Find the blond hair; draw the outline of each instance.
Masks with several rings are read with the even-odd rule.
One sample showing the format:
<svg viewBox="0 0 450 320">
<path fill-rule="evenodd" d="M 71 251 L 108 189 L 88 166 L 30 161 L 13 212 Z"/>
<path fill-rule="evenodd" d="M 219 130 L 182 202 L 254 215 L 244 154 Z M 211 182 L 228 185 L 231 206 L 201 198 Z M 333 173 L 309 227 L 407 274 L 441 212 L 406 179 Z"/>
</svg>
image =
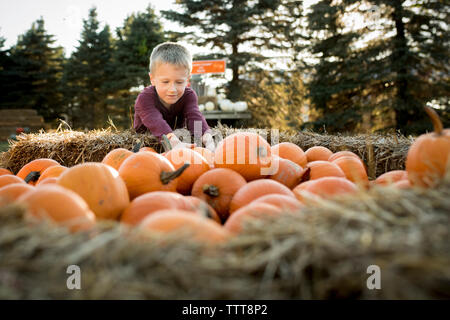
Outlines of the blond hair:
<svg viewBox="0 0 450 320">
<path fill-rule="evenodd" d="M 167 63 L 178 66 L 181 66 L 187 69 L 189 74 L 191 73 L 192 65 L 192 57 L 189 51 L 183 46 L 174 42 L 165 42 L 156 46 L 153 50 L 150 57 L 150 62 L 149 67 L 150 73 L 154 72 L 158 64 Z"/>
</svg>

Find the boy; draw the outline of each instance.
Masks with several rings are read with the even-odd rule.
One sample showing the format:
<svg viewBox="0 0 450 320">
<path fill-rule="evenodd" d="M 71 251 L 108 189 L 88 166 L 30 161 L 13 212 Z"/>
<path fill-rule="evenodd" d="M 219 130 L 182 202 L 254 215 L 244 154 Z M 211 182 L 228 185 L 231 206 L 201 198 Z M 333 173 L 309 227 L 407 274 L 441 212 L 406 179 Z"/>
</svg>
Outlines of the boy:
<svg viewBox="0 0 450 320">
<path fill-rule="evenodd" d="M 190 78 L 190 74 L 192 67 L 192 57 L 185 47 L 176 43 L 170 42 L 165 42 L 155 47 L 150 57 L 150 75 L 151 86 L 145 88 L 138 96 L 135 103 L 134 127 L 137 132 L 144 132 L 148 130 L 155 136 L 160 139 L 165 134 L 168 138 L 173 148 L 190 147 L 194 145 L 181 142 L 172 131 L 175 129 L 187 126 L 190 132 L 194 135 L 194 125 L 197 130 L 201 128 L 202 141 L 206 148 L 212 151 L 215 149 L 211 131 L 198 107 L 198 99 L 195 91 L 187 86 Z"/>
</svg>

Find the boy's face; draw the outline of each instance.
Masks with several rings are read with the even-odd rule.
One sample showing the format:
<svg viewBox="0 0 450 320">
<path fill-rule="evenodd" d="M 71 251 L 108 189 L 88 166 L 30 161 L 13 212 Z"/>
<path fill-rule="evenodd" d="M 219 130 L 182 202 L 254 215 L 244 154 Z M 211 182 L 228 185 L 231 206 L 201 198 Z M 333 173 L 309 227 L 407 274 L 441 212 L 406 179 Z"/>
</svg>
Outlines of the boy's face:
<svg viewBox="0 0 450 320">
<path fill-rule="evenodd" d="M 149 73 L 151 83 L 156 89 L 158 95 L 160 99 L 164 106 L 168 107 L 173 104 L 177 102 L 182 96 L 188 83 L 190 77 L 188 71 L 183 67 L 170 64 L 166 63 L 158 64 L 153 73 Z"/>
</svg>

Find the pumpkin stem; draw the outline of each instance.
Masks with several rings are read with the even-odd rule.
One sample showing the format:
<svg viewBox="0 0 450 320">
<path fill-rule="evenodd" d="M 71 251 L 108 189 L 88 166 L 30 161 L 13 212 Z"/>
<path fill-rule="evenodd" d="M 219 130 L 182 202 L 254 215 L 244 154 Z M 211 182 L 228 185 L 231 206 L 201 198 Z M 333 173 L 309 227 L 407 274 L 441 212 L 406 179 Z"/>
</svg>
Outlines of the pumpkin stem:
<svg viewBox="0 0 450 320">
<path fill-rule="evenodd" d="M 166 153 L 167 152 L 169 151 L 173 149 L 172 148 L 171 144 L 169 140 L 165 134 L 162 135 L 162 140 L 161 142 Z"/>
<path fill-rule="evenodd" d="M 181 175 L 190 165 L 189 163 L 185 163 L 185 164 L 175 171 L 169 172 L 162 171 L 160 175 L 160 179 L 161 181 L 164 185 L 167 184 Z"/>
<path fill-rule="evenodd" d="M 198 207 L 198 210 L 202 213 L 204 217 L 212 219 L 213 218 L 211 213 L 208 207 L 205 203 L 201 202 Z"/>
<path fill-rule="evenodd" d="M 203 193 L 204 193 L 212 197 L 217 197 L 221 194 L 219 194 L 219 190 L 216 186 L 212 185 L 207 185 L 207 184 L 203 186 Z"/>
<path fill-rule="evenodd" d="M 425 105 L 425 110 L 427 114 L 430 118 L 432 122 L 434 128 L 434 132 L 438 135 L 442 135 L 443 129 L 443 125 L 438 115 L 434 109 L 430 107 L 426 106 Z"/>
<path fill-rule="evenodd" d="M 311 168 L 309 167 L 307 167 L 303 172 L 301 177 L 300 178 L 299 184 L 303 182 L 309 181 L 310 179 L 310 174 Z"/>
<path fill-rule="evenodd" d="M 40 175 L 40 171 L 31 171 L 24 179 L 24 181 L 28 184 L 30 182 L 35 182 L 39 179 Z"/>
<path fill-rule="evenodd" d="M 136 153 L 140 150 L 142 143 L 141 141 L 137 141 L 139 142 L 135 145 L 134 146 L 132 150 L 133 153 Z"/>
</svg>

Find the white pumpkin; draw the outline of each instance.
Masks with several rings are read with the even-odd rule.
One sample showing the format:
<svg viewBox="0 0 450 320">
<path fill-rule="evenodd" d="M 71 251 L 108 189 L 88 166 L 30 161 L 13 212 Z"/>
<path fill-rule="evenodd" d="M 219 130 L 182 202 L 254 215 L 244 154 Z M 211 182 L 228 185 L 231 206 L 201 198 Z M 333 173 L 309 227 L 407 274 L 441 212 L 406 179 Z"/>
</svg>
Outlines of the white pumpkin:
<svg viewBox="0 0 450 320">
<path fill-rule="evenodd" d="M 201 112 L 205 110 L 205 105 L 204 104 L 200 104 L 199 106 L 198 104 L 199 109 Z"/>
<path fill-rule="evenodd" d="M 234 110 L 238 112 L 242 112 L 247 110 L 248 107 L 247 102 L 243 101 L 239 101 L 235 103 L 234 104 Z"/>
<path fill-rule="evenodd" d="M 233 111 L 233 103 L 228 99 L 224 99 L 219 101 L 219 106 L 221 110 L 226 111 Z"/>
<path fill-rule="evenodd" d="M 207 111 L 211 111 L 214 110 L 214 103 L 211 101 L 209 101 L 205 103 L 205 108 Z"/>
</svg>

